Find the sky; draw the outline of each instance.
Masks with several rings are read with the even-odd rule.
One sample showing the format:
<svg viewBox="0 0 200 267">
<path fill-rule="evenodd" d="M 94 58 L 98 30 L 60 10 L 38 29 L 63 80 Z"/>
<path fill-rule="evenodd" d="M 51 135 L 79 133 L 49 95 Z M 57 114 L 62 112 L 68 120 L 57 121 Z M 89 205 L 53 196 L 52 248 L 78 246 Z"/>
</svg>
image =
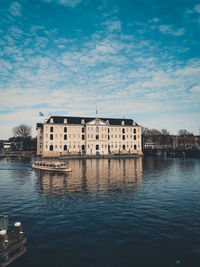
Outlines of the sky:
<svg viewBox="0 0 200 267">
<path fill-rule="evenodd" d="M 198 135 L 200 127 L 200 1 L 186 0 L 52 0 L 0 0 L 0 139 L 7 139 L 13 135 L 12 128 L 23 123 L 33 127 L 33 135 L 37 134 L 35 128 L 37 122 L 42 122 L 51 115 L 74 116 L 96 116 L 96 104 L 99 117 L 131 118 L 142 126 L 160 130 L 165 128 L 172 134 L 177 134 L 178 130 L 184 129 Z M 43 113 L 45 117 L 39 117 L 39 112 Z"/>
</svg>

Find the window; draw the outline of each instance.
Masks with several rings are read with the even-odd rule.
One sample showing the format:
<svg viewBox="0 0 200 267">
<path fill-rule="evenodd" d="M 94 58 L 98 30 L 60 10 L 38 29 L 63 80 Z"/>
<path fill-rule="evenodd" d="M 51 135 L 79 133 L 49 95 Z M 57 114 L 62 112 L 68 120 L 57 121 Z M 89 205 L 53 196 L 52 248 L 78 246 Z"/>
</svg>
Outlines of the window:
<svg viewBox="0 0 200 267">
<path fill-rule="evenodd" d="M 136 135 L 134 135 L 134 140 L 136 140 Z"/>
<path fill-rule="evenodd" d="M 85 151 L 85 145 L 82 145 L 81 149 L 82 147 L 82 151 Z"/>
<path fill-rule="evenodd" d="M 110 140 L 110 135 L 108 135 L 108 140 Z"/>
<path fill-rule="evenodd" d="M 137 147 L 138 146 L 134 145 L 134 149 L 137 149 Z"/>
<path fill-rule="evenodd" d="M 108 127 L 108 133 L 110 133 L 110 129 Z"/>
<path fill-rule="evenodd" d="M 125 140 L 125 135 L 124 136 L 123 134 L 122 139 Z"/>
<path fill-rule="evenodd" d="M 57 149 L 57 145 L 55 145 L 56 150 Z"/>
<path fill-rule="evenodd" d="M 128 136 L 127 134 L 127 138 L 128 140 Z"/>
<path fill-rule="evenodd" d="M 125 133 L 125 128 L 123 128 L 122 131 L 122 133 Z"/>
<path fill-rule="evenodd" d="M 62 149 L 62 145 L 60 145 L 60 149 Z"/>
<path fill-rule="evenodd" d="M 48 134 L 46 134 L 46 137 L 48 137 Z"/>
<path fill-rule="evenodd" d="M 64 145 L 64 149 L 66 152 L 67 148 L 67 145 Z"/>
<path fill-rule="evenodd" d="M 50 140 L 53 140 L 53 134 L 50 134 Z"/>
<path fill-rule="evenodd" d="M 134 133 L 136 133 L 136 129 L 134 127 Z"/>
<path fill-rule="evenodd" d="M 50 151 L 53 151 L 53 145 L 50 145 Z"/>
<path fill-rule="evenodd" d="M 67 134 L 64 134 L 64 140 L 67 140 Z"/>
<path fill-rule="evenodd" d="M 82 133 L 86 132 L 85 131 L 85 128 L 83 126 L 82 128 Z"/>
<path fill-rule="evenodd" d="M 96 135 L 96 140 L 99 140 L 99 135 Z"/>
<path fill-rule="evenodd" d="M 53 127 L 50 127 L 50 132 L 53 132 Z"/>
<path fill-rule="evenodd" d="M 125 149 L 125 145 L 124 144 L 122 148 L 123 148 L 124 151 Z"/>
<path fill-rule="evenodd" d="M 88 143 L 88 148 L 90 148 L 90 145 Z"/>
<path fill-rule="evenodd" d="M 97 134 L 99 131 L 99 127 L 97 125 L 96 130 Z"/>
<path fill-rule="evenodd" d="M 85 135 L 83 134 L 82 136 L 82 140 L 85 140 Z"/>
<path fill-rule="evenodd" d="M 67 132 L 67 127 L 64 127 L 64 132 Z"/>
<path fill-rule="evenodd" d="M 48 145 L 46 145 L 46 149 L 48 149 Z"/>
<path fill-rule="evenodd" d="M 99 150 L 99 145 L 96 145 L 96 150 Z"/>
</svg>

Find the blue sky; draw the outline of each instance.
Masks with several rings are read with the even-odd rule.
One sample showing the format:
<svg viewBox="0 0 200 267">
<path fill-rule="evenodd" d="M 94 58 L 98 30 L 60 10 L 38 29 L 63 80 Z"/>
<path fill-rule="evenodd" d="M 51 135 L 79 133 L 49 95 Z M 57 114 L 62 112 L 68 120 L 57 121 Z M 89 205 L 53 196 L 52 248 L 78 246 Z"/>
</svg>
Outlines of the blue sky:
<svg viewBox="0 0 200 267">
<path fill-rule="evenodd" d="M 132 118 L 142 126 L 159 129 L 166 128 L 172 133 L 176 134 L 179 129 L 186 129 L 198 134 L 200 126 L 200 1 L 184 0 L 93 0 L 0 0 L 0 139 L 12 137 L 12 128 L 22 123 L 30 124 L 35 130 L 35 124 L 43 120 L 39 115 L 39 110 L 47 116 L 51 115 L 95 116 L 96 104 L 99 116 Z"/>
</svg>

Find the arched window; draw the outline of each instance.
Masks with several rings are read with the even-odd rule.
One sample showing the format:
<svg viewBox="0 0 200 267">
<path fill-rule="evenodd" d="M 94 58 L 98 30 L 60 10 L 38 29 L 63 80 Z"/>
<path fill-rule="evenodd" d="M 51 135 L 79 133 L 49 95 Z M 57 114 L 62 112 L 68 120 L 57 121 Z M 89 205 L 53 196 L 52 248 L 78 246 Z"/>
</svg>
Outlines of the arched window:
<svg viewBox="0 0 200 267">
<path fill-rule="evenodd" d="M 136 140 L 136 135 L 134 135 L 134 140 Z"/>
<path fill-rule="evenodd" d="M 53 132 L 53 127 L 50 127 L 50 132 Z"/>
<path fill-rule="evenodd" d="M 96 140 L 99 140 L 99 135 L 96 135 Z"/>
<path fill-rule="evenodd" d="M 124 136 L 123 134 L 122 139 L 125 140 L 125 135 Z"/>
<path fill-rule="evenodd" d="M 85 151 L 85 145 L 82 145 L 81 149 L 82 147 L 82 151 Z"/>
<path fill-rule="evenodd" d="M 108 135 L 108 140 L 110 140 L 110 135 Z"/>
<path fill-rule="evenodd" d="M 85 128 L 83 126 L 82 128 L 82 133 L 86 132 L 85 131 Z"/>
<path fill-rule="evenodd" d="M 50 134 L 50 140 L 53 140 L 53 134 Z"/>
<path fill-rule="evenodd" d="M 50 151 L 53 151 L 53 145 L 50 145 Z"/>
<path fill-rule="evenodd" d="M 64 127 L 64 132 L 67 132 L 67 127 Z"/>
<path fill-rule="evenodd" d="M 123 128 L 122 131 L 122 133 L 125 133 L 125 128 Z"/>
<path fill-rule="evenodd" d="M 137 149 L 137 147 L 138 146 L 134 145 L 134 149 Z"/>
<path fill-rule="evenodd" d="M 66 152 L 67 148 L 67 145 L 64 145 L 64 149 Z"/>
<path fill-rule="evenodd" d="M 99 150 L 99 145 L 96 145 L 96 150 Z"/>
<path fill-rule="evenodd" d="M 123 145 L 123 150 L 125 150 L 125 145 Z"/>
<path fill-rule="evenodd" d="M 64 140 L 67 140 L 67 134 L 64 134 Z"/>
<path fill-rule="evenodd" d="M 136 129 L 134 127 L 134 133 L 136 133 Z"/>
<path fill-rule="evenodd" d="M 110 129 L 108 127 L 108 133 L 110 133 Z"/>
<path fill-rule="evenodd" d="M 82 140 L 85 140 L 85 135 L 83 134 L 82 136 Z"/>
</svg>

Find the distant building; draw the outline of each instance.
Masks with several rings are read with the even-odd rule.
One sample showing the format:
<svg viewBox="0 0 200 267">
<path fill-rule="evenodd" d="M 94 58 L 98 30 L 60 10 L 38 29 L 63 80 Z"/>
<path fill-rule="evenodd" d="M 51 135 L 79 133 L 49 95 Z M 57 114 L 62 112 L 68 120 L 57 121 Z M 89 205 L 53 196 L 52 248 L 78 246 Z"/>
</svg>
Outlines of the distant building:
<svg viewBox="0 0 200 267">
<path fill-rule="evenodd" d="M 141 127 L 131 119 L 103 118 L 76 117 L 52 116 L 43 123 L 37 123 L 37 155 L 40 155 L 44 157 L 58 157 L 61 155 L 80 154 L 93 155 L 124 154 L 142 154 L 141 133 Z"/>
</svg>

